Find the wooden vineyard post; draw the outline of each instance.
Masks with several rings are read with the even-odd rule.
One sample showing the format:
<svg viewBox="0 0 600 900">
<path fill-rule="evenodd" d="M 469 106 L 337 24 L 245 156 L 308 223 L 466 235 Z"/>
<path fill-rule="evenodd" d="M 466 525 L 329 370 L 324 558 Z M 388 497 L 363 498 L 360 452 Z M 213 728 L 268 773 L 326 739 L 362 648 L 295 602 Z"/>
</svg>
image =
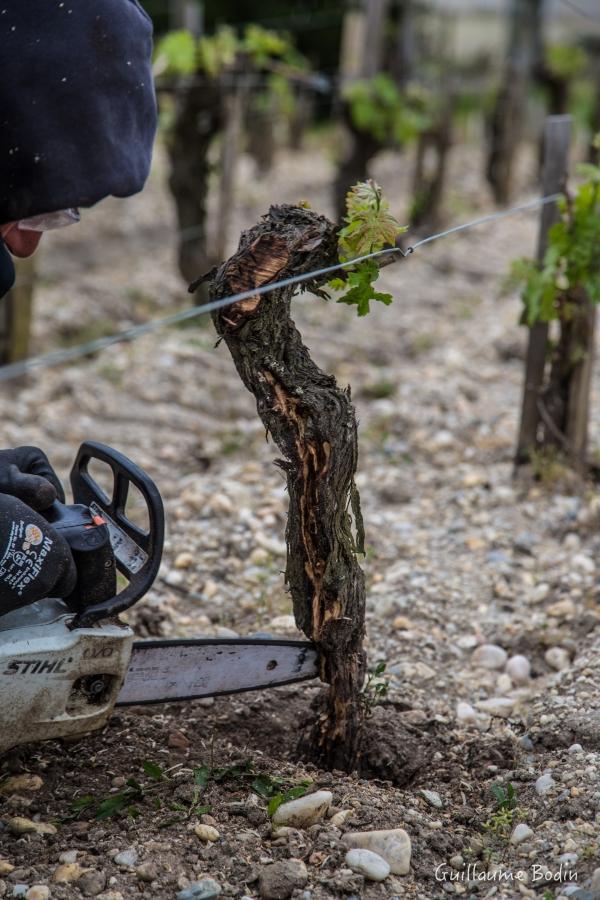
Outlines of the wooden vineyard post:
<svg viewBox="0 0 600 900">
<path fill-rule="evenodd" d="M 540 424 L 540 400 L 543 389 L 548 346 L 548 323 L 537 322 L 530 328 L 526 360 L 520 427 L 515 460 L 516 467 L 531 460 L 531 451 L 538 446 L 538 431 Z M 542 182 L 542 195 L 549 195 L 563 190 L 566 183 L 572 123 L 570 116 L 550 116 L 546 121 L 544 140 L 544 162 Z M 540 226 L 537 251 L 537 259 L 541 262 L 546 250 L 549 229 L 558 217 L 557 203 L 549 203 L 541 207 Z"/>
<path fill-rule="evenodd" d="M 366 0 L 360 12 L 350 11 L 346 13 L 339 65 L 342 85 L 353 78 L 372 79 L 379 71 L 384 52 L 385 29 L 389 4 L 389 0 Z M 344 215 L 346 194 L 352 184 L 366 179 L 369 161 L 382 149 L 382 143 L 372 135 L 356 128 L 346 103 L 342 102 L 342 112 L 347 132 L 348 146 L 344 156 L 341 160 L 333 186 L 334 204 L 337 215 L 340 219 Z"/>
<path fill-rule="evenodd" d="M 286 476 L 289 501 L 286 541 L 288 550 L 285 578 L 290 591 L 297 625 L 316 644 L 320 655 L 321 679 L 329 685 L 327 696 L 306 746 L 313 760 L 328 767 L 351 771 L 358 763 L 363 732 L 364 707 L 360 697 L 366 666 L 363 644 L 365 628 L 365 579 L 357 558 L 363 544 L 359 498 L 354 479 L 358 453 L 356 417 L 349 390 L 338 387 L 334 378 L 320 370 L 311 358 L 290 315 L 294 286 L 290 286 L 240 302 L 212 314 L 216 330 L 226 342 L 241 380 L 256 399 L 258 415 L 283 456 L 277 463 Z M 211 285 L 211 299 L 255 288 L 277 278 L 291 277 L 338 261 L 337 228 L 329 220 L 309 210 L 292 206 L 274 206 L 258 224 L 242 234 L 237 252 L 220 267 Z M 326 277 L 307 286 L 316 292 Z"/>
<path fill-rule="evenodd" d="M 220 165 L 219 203 L 215 242 L 215 259 L 224 259 L 227 251 L 227 241 L 234 197 L 236 165 L 238 156 L 243 114 L 243 101 L 246 94 L 242 86 L 237 80 L 226 95 L 225 102 L 225 120 L 222 135 Z"/>
<path fill-rule="evenodd" d="M 541 52 L 541 28 L 543 7 L 542 0 L 512 0 L 509 9 L 509 37 L 502 86 L 499 91 L 491 121 L 489 150 L 486 173 L 496 203 L 507 204 L 510 199 L 514 157 L 521 140 L 526 115 L 527 95 L 533 72 L 539 63 Z"/>
<path fill-rule="evenodd" d="M 30 336 L 33 305 L 35 266 L 33 258 L 19 260 L 16 267 L 17 271 L 15 285 L 7 295 L 0 300 L 0 365 L 5 365 L 28 358 L 29 352 Z"/>
<path fill-rule="evenodd" d="M 366 0 L 366 12 L 364 38 L 364 42 L 362 54 L 362 68 L 361 75 L 365 78 L 372 78 L 380 71 L 382 64 L 384 36 L 389 4 L 389 0 Z"/>
</svg>

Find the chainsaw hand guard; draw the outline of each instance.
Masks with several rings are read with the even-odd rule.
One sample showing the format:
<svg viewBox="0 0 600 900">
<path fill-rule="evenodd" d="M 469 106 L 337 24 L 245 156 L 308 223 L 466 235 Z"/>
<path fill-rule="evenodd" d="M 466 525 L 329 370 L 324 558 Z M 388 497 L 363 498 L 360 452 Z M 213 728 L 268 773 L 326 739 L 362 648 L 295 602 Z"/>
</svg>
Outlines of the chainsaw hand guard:
<svg viewBox="0 0 600 900">
<path fill-rule="evenodd" d="M 156 577 L 161 560 L 164 537 L 164 512 L 161 497 L 153 481 L 137 466 L 121 453 L 101 443 L 89 441 L 81 445 L 70 476 L 74 502 L 88 507 L 92 515 L 104 520 L 110 536 L 110 542 L 118 570 L 129 583 L 120 593 L 108 592 L 113 595 L 80 609 L 70 624 L 70 628 L 88 627 L 102 619 L 115 616 L 132 606 L 147 593 Z M 144 530 L 127 518 L 126 507 L 131 483 L 137 488 L 145 501 L 148 517 L 148 531 Z M 97 460 L 109 466 L 113 476 L 112 491 L 105 492 L 90 474 L 89 468 L 91 460 Z"/>
</svg>

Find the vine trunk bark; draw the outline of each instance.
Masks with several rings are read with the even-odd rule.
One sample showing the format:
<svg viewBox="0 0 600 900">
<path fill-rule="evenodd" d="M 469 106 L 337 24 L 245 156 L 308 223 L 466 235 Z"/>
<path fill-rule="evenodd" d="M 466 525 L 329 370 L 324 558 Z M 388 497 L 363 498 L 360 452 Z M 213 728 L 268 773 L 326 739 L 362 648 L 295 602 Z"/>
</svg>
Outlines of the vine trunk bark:
<svg viewBox="0 0 600 900">
<path fill-rule="evenodd" d="M 357 422 L 349 388 L 343 389 L 314 363 L 290 315 L 293 285 L 231 306 L 212 314 L 216 330 L 226 343 L 243 384 L 255 396 L 258 414 L 283 457 L 276 462 L 285 474 L 289 496 L 286 577 L 298 626 L 316 645 L 320 653 L 321 679 L 330 686 L 308 741 L 310 756 L 323 766 L 350 771 L 358 766 L 363 728 L 363 708 L 360 695 L 365 675 L 365 581 L 357 556 L 363 542 L 359 498 L 354 479 L 358 457 Z M 274 205 L 258 224 L 242 234 L 237 252 L 220 267 L 211 285 L 211 296 L 216 298 L 263 285 L 273 280 L 303 273 L 337 261 L 337 228 L 324 217 L 299 207 Z M 319 294 L 319 280 L 305 286 Z"/>
</svg>

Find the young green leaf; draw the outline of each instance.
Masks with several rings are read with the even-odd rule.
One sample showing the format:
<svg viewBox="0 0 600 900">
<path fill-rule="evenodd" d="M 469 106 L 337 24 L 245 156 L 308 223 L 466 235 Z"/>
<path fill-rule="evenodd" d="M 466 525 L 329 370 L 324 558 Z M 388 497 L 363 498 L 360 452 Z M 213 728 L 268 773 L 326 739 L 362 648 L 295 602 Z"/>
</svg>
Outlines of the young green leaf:
<svg viewBox="0 0 600 900">
<path fill-rule="evenodd" d="M 156 781 L 161 781 L 164 777 L 164 773 L 160 765 L 157 764 L 150 761 L 144 761 L 142 764 L 143 771 L 151 778 Z"/>
</svg>

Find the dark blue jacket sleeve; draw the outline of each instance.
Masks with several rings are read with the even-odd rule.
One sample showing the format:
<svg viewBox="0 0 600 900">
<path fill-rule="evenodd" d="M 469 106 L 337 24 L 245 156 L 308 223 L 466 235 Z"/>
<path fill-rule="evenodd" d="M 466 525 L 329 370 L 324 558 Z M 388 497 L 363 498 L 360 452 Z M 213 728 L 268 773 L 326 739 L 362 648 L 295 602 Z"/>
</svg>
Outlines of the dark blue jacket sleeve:
<svg viewBox="0 0 600 900">
<path fill-rule="evenodd" d="M 66 208 L 90 206 L 109 195 L 124 197 L 140 191 L 148 174 L 156 126 L 156 105 L 151 68 L 152 22 L 136 0 L 2 0 L 0 7 L 0 223 Z"/>
</svg>

